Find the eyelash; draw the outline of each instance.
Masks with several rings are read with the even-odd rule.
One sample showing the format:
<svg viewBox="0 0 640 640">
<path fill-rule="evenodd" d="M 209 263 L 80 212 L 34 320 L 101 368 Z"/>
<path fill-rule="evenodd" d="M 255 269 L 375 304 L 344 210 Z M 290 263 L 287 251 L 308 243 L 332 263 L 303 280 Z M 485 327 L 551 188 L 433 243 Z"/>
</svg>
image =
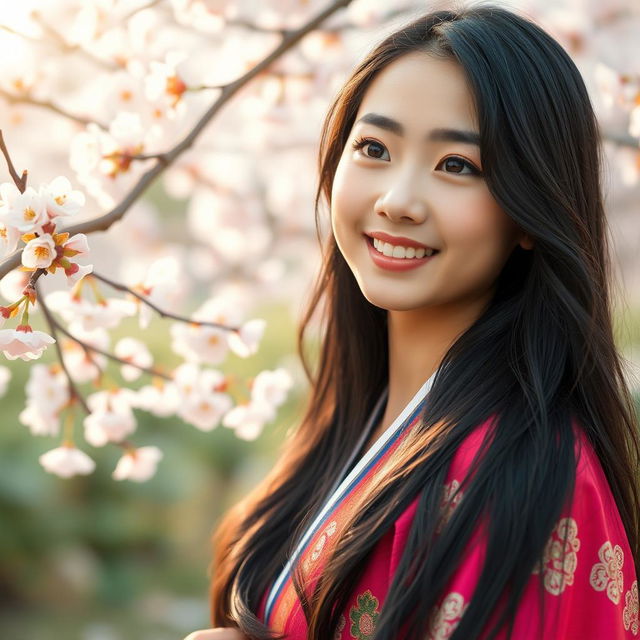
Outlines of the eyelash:
<svg viewBox="0 0 640 640">
<path fill-rule="evenodd" d="M 439 166 L 446 160 L 450 158 L 454 158 L 459 160 L 470 169 L 470 174 L 459 173 L 459 175 L 470 175 L 479 176 L 483 174 L 472 164 L 467 160 L 462 157 L 455 155 L 451 155 L 443 159 L 437 166 Z M 385 147 L 380 142 L 374 139 L 361 137 L 354 140 L 352 144 L 352 150 L 360 150 L 367 145 L 371 143 L 375 143 Z M 364 156 L 373 159 L 377 159 L 369 156 Z M 446 172 L 449 173 L 456 174 L 456 172 Z"/>
</svg>

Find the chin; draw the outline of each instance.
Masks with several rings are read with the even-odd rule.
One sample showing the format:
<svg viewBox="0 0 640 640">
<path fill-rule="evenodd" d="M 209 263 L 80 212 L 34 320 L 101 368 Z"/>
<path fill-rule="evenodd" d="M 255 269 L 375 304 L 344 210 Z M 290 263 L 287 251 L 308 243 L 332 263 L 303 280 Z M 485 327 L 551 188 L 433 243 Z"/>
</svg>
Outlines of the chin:
<svg viewBox="0 0 640 640">
<path fill-rule="evenodd" d="M 361 291 L 366 300 L 373 305 L 379 308 L 389 311 L 409 311 L 421 308 L 427 305 L 424 301 L 420 301 L 413 299 L 409 299 L 405 296 L 391 295 L 389 293 L 385 294 L 364 289 L 361 286 Z"/>
</svg>

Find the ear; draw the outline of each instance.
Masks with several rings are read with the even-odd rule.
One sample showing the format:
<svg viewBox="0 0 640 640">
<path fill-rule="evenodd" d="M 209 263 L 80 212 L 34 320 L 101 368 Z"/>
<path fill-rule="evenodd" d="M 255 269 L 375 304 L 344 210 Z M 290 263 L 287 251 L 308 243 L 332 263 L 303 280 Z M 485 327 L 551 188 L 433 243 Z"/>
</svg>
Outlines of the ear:
<svg viewBox="0 0 640 640">
<path fill-rule="evenodd" d="M 525 234 L 520 238 L 519 245 L 519 246 L 526 250 L 531 250 L 534 246 L 534 242 L 532 238 L 526 234 Z"/>
</svg>

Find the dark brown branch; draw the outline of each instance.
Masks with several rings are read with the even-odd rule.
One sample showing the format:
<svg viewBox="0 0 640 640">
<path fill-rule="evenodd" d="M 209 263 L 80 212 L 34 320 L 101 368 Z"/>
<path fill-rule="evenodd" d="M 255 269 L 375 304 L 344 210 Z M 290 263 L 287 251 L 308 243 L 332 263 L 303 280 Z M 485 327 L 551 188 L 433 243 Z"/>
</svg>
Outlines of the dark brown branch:
<svg viewBox="0 0 640 640">
<path fill-rule="evenodd" d="M 21 193 L 25 192 L 28 172 L 25 168 L 21 177 L 18 176 L 11 159 L 3 137 L 2 129 L 0 132 L 0 148 L 6 160 L 9 172 L 14 182 Z M 21 249 L 13 254 L 18 253 L 18 259 L 21 253 Z"/>
<path fill-rule="evenodd" d="M 57 332 L 57 328 L 60 326 L 52 315 L 45 302 L 43 300 L 38 289 L 38 301 L 41 307 L 53 338 L 56 340 L 55 345 L 59 361 L 67 380 L 70 396 L 72 400 L 77 400 L 82 407 L 86 414 L 90 414 L 91 412 L 82 394 L 78 391 L 77 387 L 70 374 L 63 357 L 62 350 Z"/>
<path fill-rule="evenodd" d="M 117 290 L 131 295 L 155 311 L 162 317 L 197 326 L 205 326 L 219 329 L 227 331 L 239 331 L 239 327 L 235 327 L 219 323 L 213 322 L 196 320 L 169 312 L 161 309 L 142 295 L 125 285 L 113 281 L 106 277 L 96 273 L 92 272 L 89 277 L 92 276 Z"/>
<path fill-rule="evenodd" d="M 70 333 L 66 328 L 54 318 L 51 319 L 57 329 L 68 338 L 82 347 L 86 352 L 90 351 L 103 356 L 122 365 L 129 365 L 155 377 L 159 377 L 168 380 L 174 380 L 170 375 L 155 369 L 142 366 L 121 358 L 110 352 L 101 349 L 86 342 Z M 94 366 L 98 366 L 93 361 Z"/>
</svg>

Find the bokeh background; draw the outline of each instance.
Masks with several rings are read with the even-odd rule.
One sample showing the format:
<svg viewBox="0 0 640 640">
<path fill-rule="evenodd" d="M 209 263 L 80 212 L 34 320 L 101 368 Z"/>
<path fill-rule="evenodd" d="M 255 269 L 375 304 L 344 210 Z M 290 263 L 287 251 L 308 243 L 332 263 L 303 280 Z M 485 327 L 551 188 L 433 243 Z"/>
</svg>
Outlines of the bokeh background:
<svg viewBox="0 0 640 640">
<path fill-rule="evenodd" d="M 296 428 L 308 390 L 295 350 L 297 322 L 319 260 L 313 215 L 316 153 L 321 121 L 331 99 L 358 60 L 382 35 L 423 11 L 452 4 L 385 0 L 358 0 L 333 15 L 229 101 L 197 140 L 107 232 L 90 235 L 95 269 L 122 282 L 137 282 L 154 259 L 173 256 L 180 265 L 180 286 L 173 310 L 187 315 L 208 298 L 229 296 L 241 301 L 250 316 L 267 319 L 267 329 L 258 353 L 247 360 L 232 356 L 219 368 L 247 380 L 263 369 L 287 368 L 296 382 L 285 405 L 256 441 L 243 441 L 222 426 L 207 434 L 177 418 L 161 419 L 137 410 L 137 442 L 159 445 L 165 454 L 155 477 L 143 484 L 114 481 L 110 475 L 120 454 L 115 448 L 87 449 L 98 464 L 93 475 L 64 480 L 45 473 L 37 457 L 58 444 L 55 438 L 34 437 L 17 417 L 24 406 L 28 363 L 6 363 L 13 375 L 0 404 L 0 638 L 19 640 L 173 640 L 208 625 L 207 591 L 211 533 L 221 514 L 260 480 L 270 468 L 288 429 Z M 275 48 L 285 30 L 298 28 L 331 3 L 327 0 L 154 0 L 53 0 L 3 4 L 0 15 L 0 124 L 17 170 L 29 168 L 31 185 L 64 174 L 89 197 L 83 216 L 88 219 L 109 210 L 124 198 L 148 165 L 141 161 L 112 177 L 98 159 L 107 134 L 123 147 L 143 143 L 145 153 L 164 151 L 184 137 L 217 95 L 215 87 L 239 77 Z M 608 215 L 615 256 L 617 341 L 629 364 L 629 380 L 639 404 L 640 301 L 640 4 L 635 0 L 497 0 L 534 18 L 563 43 L 582 71 L 601 122 L 607 150 L 606 189 Z M 171 348 L 170 323 L 156 318 L 143 335 L 157 362 L 170 369 L 182 361 Z M 156 89 L 172 72 L 192 90 L 169 96 Z M 135 319 L 129 319 L 112 332 L 112 339 L 142 335 Z M 0 181 L 10 181 L 5 167 Z"/>
</svg>

